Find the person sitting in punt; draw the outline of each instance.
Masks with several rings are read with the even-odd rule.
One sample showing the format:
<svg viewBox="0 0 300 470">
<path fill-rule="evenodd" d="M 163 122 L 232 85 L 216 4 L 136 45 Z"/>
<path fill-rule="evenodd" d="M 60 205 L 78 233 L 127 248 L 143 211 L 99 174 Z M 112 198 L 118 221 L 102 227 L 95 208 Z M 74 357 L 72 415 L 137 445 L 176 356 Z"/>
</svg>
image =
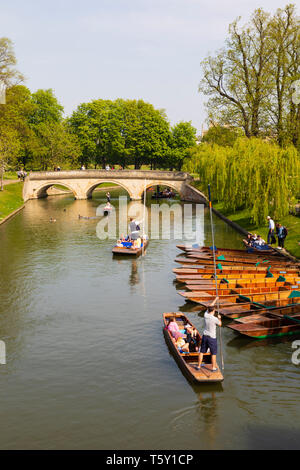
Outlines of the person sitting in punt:
<svg viewBox="0 0 300 470">
<path fill-rule="evenodd" d="M 169 322 L 168 326 L 167 327 L 168 330 L 171 334 L 173 338 L 184 337 L 185 335 L 179 329 L 179 327 L 176 321 L 175 317 L 172 317 Z"/>
<path fill-rule="evenodd" d="M 266 245 L 266 243 L 262 238 L 260 235 L 258 235 L 256 240 L 254 242 L 253 246 L 261 246 Z"/>
<path fill-rule="evenodd" d="M 176 346 L 180 352 L 189 352 L 189 343 L 185 341 L 182 337 L 178 336 L 176 340 L 175 341 Z"/>
<path fill-rule="evenodd" d="M 186 341 L 189 345 L 189 351 L 192 352 L 198 352 L 201 339 L 200 336 L 197 331 L 196 328 L 188 324 L 185 328 L 186 332 Z"/>
</svg>

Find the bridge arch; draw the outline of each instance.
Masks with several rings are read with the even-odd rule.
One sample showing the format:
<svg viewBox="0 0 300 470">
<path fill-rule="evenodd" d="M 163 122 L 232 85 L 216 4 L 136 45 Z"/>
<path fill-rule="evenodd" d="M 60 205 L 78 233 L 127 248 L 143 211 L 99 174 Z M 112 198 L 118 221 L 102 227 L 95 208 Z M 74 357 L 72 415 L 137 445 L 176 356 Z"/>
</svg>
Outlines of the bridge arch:
<svg viewBox="0 0 300 470">
<path fill-rule="evenodd" d="M 169 187 L 173 189 L 182 197 L 182 193 L 181 188 L 179 189 L 175 182 L 174 185 L 172 182 L 166 181 L 153 181 L 151 182 L 147 182 L 146 187 L 146 191 L 149 187 L 156 186 L 162 186 Z M 140 194 L 139 193 L 140 198 L 142 198 L 144 191 L 145 186 L 144 185 Z"/>
<path fill-rule="evenodd" d="M 114 179 L 109 180 L 105 179 L 106 180 L 100 180 L 92 183 L 94 184 L 90 185 L 86 191 L 86 197 L 91 199 L 93 191 L 97 188 L 96 187 L 103 183 L 110 183 L 114 184 L 123 189 L 127 192 L 130 198 L 132 198 L 132 193 L 129 187 L 123 183 L 119 183 L 121 182 L 118 180 L 112 180 Z"/>
<path fill-rule="evenodd" d="M 65 183 L 64 181 L 60 183 L 60 181 L 49 181 L 46 183 L 45 181 L 42 185 L 35 189 L 35 197 L 38 198 L 43 198 L 48 196 L 47 192 L 47 188 L 48 189 L 53 186 L 58 184 L 65 187 L 71 191 L 72 191 L 73 195 L 74 195 L 75 199 L 78 199 L 78 195 L 76 190 L 70 185 Z"/>
</svg>

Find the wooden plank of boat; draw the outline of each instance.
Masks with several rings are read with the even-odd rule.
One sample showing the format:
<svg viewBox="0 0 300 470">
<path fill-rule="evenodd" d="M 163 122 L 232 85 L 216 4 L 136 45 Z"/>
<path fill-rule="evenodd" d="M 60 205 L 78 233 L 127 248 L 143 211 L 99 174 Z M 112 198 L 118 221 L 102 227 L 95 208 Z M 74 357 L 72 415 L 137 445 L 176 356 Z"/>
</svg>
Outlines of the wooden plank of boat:
<svg viewBox="0 0 300 470">
<path fill-rule="evenodd" d="M 256 272 L 256 271 L 247 272 L 241 271 L 228 271 L 229 270 L 220 272 L 218 278 L 220 280 L 225 279 L 229 280 L 234 279 L 245 279 L 243 278 L 252 279 L 266 279 L 266 270 Z M 173 269 L 173 271 L 176 275 L 176 277 L 182 278 L 186 277 L 188 279 L 197 279 L 202 280 L 206 279 L 214 282 L 214 274 L 212 271 L 207 273 L 203 272 L 203 270 L 199 269 L 177 268 Z M 298 278 L 297 273 L 288 273 L 280 271 L 280 275 L 282 273 L 283 277 L 288 278 L 294 277 L 296 279 Z M 273 279 L 272 277 L 268 279 Z"/>
<path fill-rule="evenodd" d="M 217 257 L 222 255 L 225 257 L 239 257 L 256 258 L 260 259 L 265 258 L 276 259 L 286 261 L 290 261 L 290 259 L 286 257 L 283 253 L 273 252 L 256 252 L 258 251 L 249 252 L 246 250 L 228 250 L 220 248 L 215 253 Z M 209 256 L 213 256 L 212 250 L 208 249 L 197 249 L 189 248 L 184 251 L 185 255 L 190 255 L 194 253 L 200 255 Z"/>
<path fill-rule="evenodd" d="M 177 245 L 177 248 L 184 252 L 191 251 L 195 251 L 212 252 L 211 248 L 206 246 L 200 247 L 197 248 L 196 246 L 188 245 Z M 217 253 L 223 252 L 227 253 L 247 253 L 247 252 L 246 248 L 242 249 L 218 248 L 217 246 Z M 264 255 L 268 254 L 273 255 L 271 254 L 279 255 L 279 253 L 275 250 L 273 248 L 265 250 L 255 249 L 253 247 L 253 253 L 260 255 Z"/>
<path fill-rule="evenodd" d="M 115 246 L 114 248 L 113 246 L 112 253 L 115 255 L 124 255 L 135 256 L 137 257 L 141 255 L 143 251 L 143 247 L 137 248 L 133 248 L 119 247 Z M 149 243 L 149 239 L 145 241 L 144 249 L 145 251 Z"/>
<path fill-rule="evenodd" d="M 218 274 L 234 272 L 239 272 L 237 271 L 246 272 L 267 272 L 268 265 L 264 267 L 259 266 L 231 265 L 222 265 L 222 269 L 218 267 L 216 270 Z M 299 267 L 281 266 L 275 266 L 271 265 L 270 269 L 272 273 L 273 272 L 277 272 L 285 274 L 290 273 L 296 273 L 297 276 L 299 272 Z M 209 265 L 203 265 L 199 266 L 198 270 L 197 272 L 202 274 L 209 273 L 214 273 L 213 264 Z M 174 259 L 175 261 L 183 265 L 190 264 L 189 260 Z"/>
<path fill-rule="evenodd" d="M 224 378 L 218 366 L 218 371 L 212 372 L 211 354 L 209 353 L 204 354 L 203 361 L 206 364 L 199 370 L 197 369 L 199 353 L 180 353 L 170 333 L 167 328 L 168 323 L 170 318 L 175 317 L 176 320 L 181 330 L 185 324 L 188 323 L 194 326 L 190 320 L 186 316 L 186 315 L 180 312 L 163 313 L 163 321 L 164 325 L 163 329 L 164 337 L 180 368 L 190 382 L 199 384 L 220 382 L 224 380 Z"/>
<path fill-rule="evenodd" d="M 300 314 L 288 318 L 284 317 L 280 319 L 278 318 L 267 318 L 259 322 L 254 322 L 245 324 L 241 323 L 238 324 L 234 323 L 227 325 L 229 328 L 238 333 L 254 338 L 259 339 L 282 336 L 286 335 L 299 334 L 300 332 Z"/>
<path fill-rule="evenodd" d="M 247 296 L 247 297 L 253 294 L 260 294 L 290 291 L 289 287 L 272 286 L 270 287 L 265 287 L 235 288 L 219 289 L 218 292 L 219 297 L 221 298 L 233 295 L 239 296 L 237 295 Z M 195 287 L 190 287 L 186 286 L 190 292 L 186 292 L 192 296 L 197 297 L 197 296 L 201 297 L 202 293 L 207 292 L 212 295 L 216 295 L 216 287 L 205 287 L 200 290 L 199 288 Z M 298 289 L 298 286 L 295 288 Z"/>
<path fill-rule="evenodd" d="M 281 262 L 292 262 L 289 258 L 276 254 L 269 255 L 263 254 L 252 253 L 242 252 L 216 252 L 215 255 L 217 259 L 221 257 L 227 259 L 235 258 L 263 260 L 264 259 L 277 260 Z M 185 252 L 185 256 L 204 257 L 213 257 L 213 252 L 203 251 L 190 250 Z"/>
<path fill-rule="evenodd" d="M 236 318 L 235 321 L 239 323 L 243 323 L 243 324 L 256 322 L 261 323 L 265 319 L 274 319 L 274 317 L 279 318 L 283 318 L 284 316 L 299 315 L 300 313 L 300 304 L 295 304 L 297 305 L 292 305 L 280 308 L 268 309 L 261 309 L 256 311 L 249 315 Z"/>
<path fill-rule="evenodd" d="M 257 266 L 262 265 L 262 266 L 266 265 L 279 266 L 289 266 L 297 268 L 297 264 L 290 261 L 284 261 L 266 259 L 260 260 L 256 258 L 251 258 L 251 259 L 240 257 L 227 257 L 224 259 L 216 259 L 216 262 L 222 264 L 222 266 L 226 266 L 231 264 L 240 265 L 250 265 Z M 202 264 L 214 264 L 214 260 L 212 256 L 204 256 L 193 253 L 189 255 L 184 259 L 190 259 L 197 260 L 196 265 L 199 261 Z"/>
<path fill-rule="evenodd" d="M 273 300 L 260 303 L 247 303 L 227 305 L 222 305 L 219 310 L 220 314 L 228 318 L 235 319 L 243 317 L 243 316 L 258 313 L 256 312 L 265 313 L 280 308 L 289 308 L 293 306 L 298 303 L 300 304 L 300 300 L 296 299 L 291 300 L 289 299 L 283 299 L 279 300 Z"/>
<path fill-rule="evenodd" d="M 257 302 L 261 303 L 272 300 L 292 299 L 289 303 L 294 303 L 300 297 L 291 299 L 291 295 L 295 291 L 289 290 L 281 291 L 277 290 L 279 291 L 264 293 L 236 294 L 222 295 L 224 296 L 219 295 L 219 305 L 223 305 L 225 303 L 235 303 L 242 302 Z M 209 301 L 211 304 L 215 299 L 215 295 L 210 294 L 207 292 L 200 292 L 178 292 L 178 294 L 182 296 L 187 300 L 204 305 L 203 304 L 202 301 Z"/>
<path fill-rule="evenodd" d="M 217 286 L 221 294 L 227 290 L 248 289 L 266 289 L 264 288 L 271 289 L 277 287 L 288 287 L 292 288 L 293 285 L 295 289 L 300 289 L 300 280 L 298 285 L 294 284 L 285 282 L 275 282 L 277 281 L 269 282 L 264 282 L 244 282 L 240 281 L 234 284 L 220 283 Z M 206 290 L 204 291 L 212 290 L 216 290 L 215 284 L 211 283 L 200 282 L 194 283 L 196 281 L 186 281 L 185 284 L 186 289 L 191 291 L 200 290 Z"/>
<path fill-rule="evenodd" d="M 283 281 L 277 281 L 281 278 L 272 277 L 274 278 L 264 278 L 260 279 L 242 278 L 223 280 L 217 280 L 217 285 L 219 289 L 239 287 L 259 287 L 276 286 L 276 285 L 280 286 L 297 285 L 300 289 L 300 278 L 288 277 Z M 194 287 L 199 286 L 199 288 L 211 286 L 211 287 L 215 287 L 216 283 L 215 279 L 196 279 L 194 280 L 185 280 L 184 284 L 189 287 L 194 286 Z"/>
</svg>

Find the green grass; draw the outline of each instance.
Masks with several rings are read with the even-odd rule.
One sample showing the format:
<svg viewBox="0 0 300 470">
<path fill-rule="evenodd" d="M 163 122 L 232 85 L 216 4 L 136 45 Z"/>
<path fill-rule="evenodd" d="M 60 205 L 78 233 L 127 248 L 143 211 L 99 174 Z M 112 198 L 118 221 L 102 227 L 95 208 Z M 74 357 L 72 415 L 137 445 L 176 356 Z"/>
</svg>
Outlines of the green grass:
<svg viewBox="0 0 300 470">
<path fill-rule="evenodd" d="M 16 180 L 18 179 L 17 172 L 13 171 L 6 171 L 8 172 L 4 172 L 4 178 L 2 179 L 7 180 Z"/>
<path fill-rule="evenodd" d="M 241 210 L 234 213 L 231 213 L 225 210 L 222 203 L 216 203 L 212 206 L 228 218 L 247 230 L 252 233 L 260 234 L 264 240 L 267 240 L 268 229 L 267 220 L 265 225 L 261 225 L 253 224 L 251 219 L 250 210 L 248 209 Z M 288 215 L 281 219 L 280 223 L 288 228 L 288 235 L 285 241 L 285 247 L 287 251 L 295 257 L 300 258 L 300 245 L 297 243 L 300 242 L 300 217 L 298 216 Z"/>
<path fill-rule="evenodd" d="M 0 221 L 2 220 L 11 213 L 23 205 L 24 203 L 22 196 L 22 192 L 23 184 L 21 183 L 15 183 L 13 184 L 9 184 L 4 187 L 3 191 L 0 191 Z"/>
</svg>

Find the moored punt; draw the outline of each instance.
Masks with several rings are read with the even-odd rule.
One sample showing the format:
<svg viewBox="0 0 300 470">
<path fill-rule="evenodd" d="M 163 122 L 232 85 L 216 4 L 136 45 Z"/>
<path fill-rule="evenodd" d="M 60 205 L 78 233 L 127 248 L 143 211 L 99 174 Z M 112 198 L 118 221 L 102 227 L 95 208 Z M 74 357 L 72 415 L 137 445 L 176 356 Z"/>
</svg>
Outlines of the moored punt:
<svg viewBox="0 0 300 470">
<path fill-rule="evenodd" d="M 229 289 L 234 290 L 238 289 L 267 288 L 282 287 L 286 287 L 292 289 L 300 289 L 300 279 L 297 283 L 285 282 L 287 281 L 276 282 L 273 277 L 261 280 L 261 282 L 257 282 L 250 280 L 247 282 L 240 280 L 238 282 L 230 283 L 225 283 L 217 282 L 217 286 L 220 292 L 222 293 Z M 206 290 L 204 291 L 212 290 L 216 290 L 216 286 L 214 282 L 197 281 L 191 280 L 189 281 L 185 281 L 185 287 L 189 290 Z"/>
<path fill-rule="evenodd" d="M 262 270 L 268 268 L 270 265 L 272 269 L 292 269 L 295 271 L 299 271 L 300 267 L 296 264 L 279 263 L 281 264 L 271 262 L 258 264 L 257 266 L 250 263 L 232 262 L 223 262 L 217 262 L 217 270 L 222 271 L 228 269 L 243 269 Z M 196 258 L 182 257 L 177 257 L 174 261 L 185 266 L 194 266 L 194 268 L 206 266 L 205 267 L 213 270 L 214 264 L 213 260 L 201 260 Z M 222 267 L 218 267 L 219 265 Z"/>
<path fill-rule="evenodd" d="M 216 272 L 221 275 L 241 272 L 242 273 L 267 273 L 267 270 L 271 270 L 271 272 L 276 272 L 282 274 L 293 274 L 297 276 L 300 270 L 298 267 L 290 266 L 263 266 L 265 267 L 259 266 L 231 265 L 227 265 L 221 268 L 216 267 Z M 193 269 L 196 274 L 214 274 L 214 265 L 202 265 L 188 268 Z M 182 264 L 189 264 L 189 262 L 182 261 L 177 258 L 175 261 Z"/>
<path fill-rule="evenodd" d="M 219 303 L 219 307 L 218 312 L 222 315 L 228 318 L 235 319 L 240 317 L 244 315 L 249 315 L 258 311 L 263 310 L 268 311 L 272 310 L 276 308 L 281 308 L 290 307 L 300 303 L 300 298 L 290 299 L 270 300 L 262 302 L 246 302 L 240 303 L 234 302 L 230 302 L 222 300 Z M 211 301 L 202 301 L 201 304 L 202 308 L 206 308 L 210 306 Z"/>
<path fill-rule="evenodd" d="M 146 240 L 144 244 L 144 248 L 142 245 L 140 248 L 125 247 L 120 247 L 114 246 L 112 250 L 112 253 L 115 255 L 124 255 L 135 256 L 137 257 L 141 255 L 144 249 L 144 251 L 145 251 L 149 243 L 149 240 Z"/>
<path fill-rule="evenodd" d="M 275 318 L 274 316 L 268 315 L 255 321 L 247 323 L 234 323 L 227 326 L 235 332 L 252 338 L 261 339 L 296 334 L 300 334 L 300 315 L 292 315 L 294 316 L 287 315 L 282 318 Z"/>
<path fill-rule="evenodd" d="M 175 342 L 167 328 L 169 321 L 174 316 L 180 329 L 184 329 L 184 325 L 188 323 L 194 327 L 191 321 L 183 313 L 179 312 L 175 313 L 172 312 L 163 314 L 163 321 L 164 325 L 163 332 L 167 343 L 179 366 L 185 376 L 187 377 L 190 382 L 199 384 L 221 382 L 224 378 L 218 366 L 218 371 L 212 371 L 212 365 L 211 354 L 209 353 L 204 354 L 203 361 L 206 364 L 199 370 L 197 369 L 199 353 L 181 353 L 176 346 Z"/>
<path fill-rule="evenodd" d="M 281 290 L 277 289 L 276 291 L 265 293 L 251 293 L 220 295 L 219 305 L 231 303 L 242 302 L 256 302 L 263 303 L 272 300 L 291 299 L 290 303 L 293 303 L 295 300 L 300 298 L 294 296 L 300 295 L 300 291 L 286 290 Z M 203 301 L 212 303 L 215 299 L 215 295 L 213 295 L 207 292 L 197 291 L 193 292 L 177 292 L 187 300 L 204 305 L 203 304 Z"/>
<path fill-rule="evenodd" d="M 226 257 L 225 259 L 216 259 L 216 264 L 220 263 L 222 266 L 233 265 L 231 264 L 240 265 L 263 266 L 261 267 L 267 266 L 271 264 L 271 266 L 289 266 L 297 268 L 299 266 L 291 261 L 279 260 L 263 259 L 261 260 L 254 258 L 249 259 L 240 257 L 229 257 L 231 258 Z M 186 257 L 182 257 L 182 259 L 187 260 L 193 260 L 193 264 L 202 264 L 213 265 L 214 261 L 213 257 L 209 256 L 205 256 L 199 255 L 193 253 Z"/>
<path fill-rule="evenodd" d="M 283 256 L 283 254 L 279 253 L 271 247 L 269 247 L 269 249 L 264 250 L 258 249 L 251 247 L 250 246 L 248 250 L 244 249 L 217 248 L 219 247 L 216 248 L 216 253 L 242 253 L 252 252 L 258 255 L 279 255 Z M 185 252 L 194 251 L 207 252 L 212 253 L 212 251 L 211 247 L 205 246 L 201 247 L 182 245 L 177 245 L 177 248 Z"/>
<path fill-rule="evenodd" d="M 213 279 L 203 279 L 187 280 L 183 282 L 188 286 L 199 286 L 199 288 L 204 287 L 210 286 L 215 287 L 217 282 L 218 288 L 222 289 L 228 287 L 226 288 L 243 287 L 259 287 L 281 285 L 298 285 L 300 288 L 300 277 L 290 277 L 284 278 L 280 277 L 276 278 L 267 278 L 255 279 L 249 278 L 223 279 L 217 279 L 217 281 Z"/>
<path fill-rule="evenodd" d="M 263 319 L 270 318 L 282 318 L 287 315 L 300 315 L 300 304 L 294 304 L 296 305 L 291 305 L 280 308 L 266 309 L 260 309 L 253 313 L 252 314 L 236 318 L 235 319 L 236 322 L 245 324 L 255 322 L 259 323 L 263 321 Z"/>
</svg>

